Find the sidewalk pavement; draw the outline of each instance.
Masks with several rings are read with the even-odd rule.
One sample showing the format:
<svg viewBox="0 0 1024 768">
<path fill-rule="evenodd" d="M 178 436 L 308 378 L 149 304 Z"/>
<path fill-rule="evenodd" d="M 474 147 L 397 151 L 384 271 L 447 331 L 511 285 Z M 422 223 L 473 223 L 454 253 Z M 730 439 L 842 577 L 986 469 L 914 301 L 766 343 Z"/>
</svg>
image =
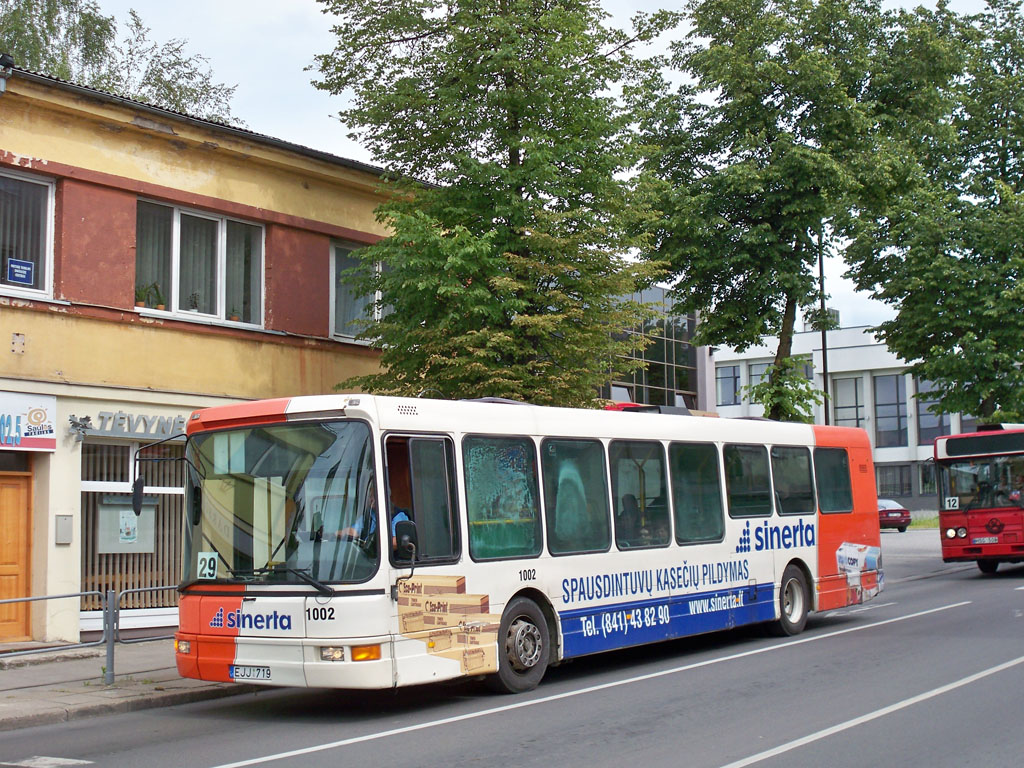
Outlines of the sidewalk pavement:
<svg viewBox="0 0 1024 768">
<path fill-rule="evenodd" d="M 104 645 L 10 657 L 5 652 L 47 646 L 39 643 L 0 644 L 0 731 L 4 731 L 89 717 L 185 703 L 233 695 L 253 691 L 253 685 L 208 682 L 180 677 L 175 666 L 173 640 L 165 639 L 130 644 L 118 643 L 115 648 L 113 685 L 105 685 L 106 651 Z"/>
</svg>

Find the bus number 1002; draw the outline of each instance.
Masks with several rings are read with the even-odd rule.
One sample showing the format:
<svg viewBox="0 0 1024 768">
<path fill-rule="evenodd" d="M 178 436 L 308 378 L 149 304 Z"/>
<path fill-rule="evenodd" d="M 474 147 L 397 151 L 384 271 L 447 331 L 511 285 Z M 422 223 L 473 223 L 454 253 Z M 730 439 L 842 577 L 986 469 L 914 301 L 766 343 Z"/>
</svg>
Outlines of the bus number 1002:
<svg viewBox="0 0 1024 768">
<path fill-rule="evenodd" d="M 334 620 L 335 616 L 335 609 L 332 607 L 314 607 L 306 609 L 306 619 L 312 621 L 325 621 Z"/>
<path fill-rule="evenodd" d="M 536 580 L 536 569 L 524 569 L 519 571 L 519 574 L 521 581 L 529 581 Z"/>
</svg>

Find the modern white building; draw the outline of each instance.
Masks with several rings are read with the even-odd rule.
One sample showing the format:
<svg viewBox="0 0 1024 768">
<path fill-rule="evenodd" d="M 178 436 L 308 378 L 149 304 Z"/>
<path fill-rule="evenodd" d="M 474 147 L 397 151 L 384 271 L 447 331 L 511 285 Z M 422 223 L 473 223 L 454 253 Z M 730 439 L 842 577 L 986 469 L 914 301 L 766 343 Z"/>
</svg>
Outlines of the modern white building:
<svg viewBox="0 0 1024 768">
<path fill-rule="evenodd" d="M 807 330 L 795 334 L 792 354 L 808 356 L 807 374 L 817 389 L 824 389 L 824 372 L 827 362 L 829 401 L 827 405 L 830 424 L 862 427 L 868 432 L 873 448 L 879 497 L 895 499 L 911 510 L 937 510 L 932 441 L 936 436 L 975 430 L 974 417 L 946 414 L 938 416 L 929 411 L 929 384 L 915 379 L 907 370 L 908 366 L 876 338 L 871 327 L 851 327 L 827 331 L 826 343 L 827 361 L 823 359 L 821 331 Z M 757 383 L 774 358 L 778 340 L 773 338 L 740 354 L 727 348 L 714 351 L 716 410 L 723 417 L 763 417 L 763 408 L 745 398 L 746 386 Z M 814 408 L 814 423 L 825 424 L 825 404 Z"/>
</svg>

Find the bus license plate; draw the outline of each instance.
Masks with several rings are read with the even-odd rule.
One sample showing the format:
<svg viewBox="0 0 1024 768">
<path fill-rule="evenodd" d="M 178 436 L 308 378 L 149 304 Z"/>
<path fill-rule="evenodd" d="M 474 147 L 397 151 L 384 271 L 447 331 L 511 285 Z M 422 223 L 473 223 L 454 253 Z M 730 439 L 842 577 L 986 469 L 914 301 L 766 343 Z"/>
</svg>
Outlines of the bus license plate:
<svg viewBox="0 0 1024 768">
<path fill-rule="evenodd" d="M 998 536 L 990 536 L 988 537 L 977 537 L 972 539 L 972 544 L 978 545 L 979 544 L 994 544 L 998 543 Z"/>
<path fill-rule="evenodd" d="M 265 666 L 235 665 L 231 665 L 230 670 L 230 675 L 232 679 L 236 681 L 247 680 L 271 680 L 271 671 L 269 667 Z"/>
</svg>

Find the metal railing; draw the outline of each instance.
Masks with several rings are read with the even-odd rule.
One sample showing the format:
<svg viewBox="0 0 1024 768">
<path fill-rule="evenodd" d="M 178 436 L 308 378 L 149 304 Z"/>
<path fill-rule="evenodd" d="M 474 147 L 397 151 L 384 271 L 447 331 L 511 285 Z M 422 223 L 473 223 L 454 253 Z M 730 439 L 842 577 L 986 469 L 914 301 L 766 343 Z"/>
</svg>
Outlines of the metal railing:
<svg viewBox="0 0 1024 768">
<path fill-rule="evenodd" d="M 92 647 L 106 646 L 106 664 L 104 670 L 104 683 L 110 686 L 115 680 L 115 647 L 119 642 L 125 645 L 173 638 L 173 634 L 140 637 L 131 639 L 121 637 L 120 620 L 120 606 L 124 597 L 130 594 L 176 590 L 178 586 L 162 586 L 127 589 L 122 591 L 110 590 L 103 592 L 96 590 L 38 597 L 14 598 L 0 600 L 0 605 L 62 599 L 98 597 L 102 607 L 102 633 L 100 639 L 94 641 L 73 643 L 1 653 L 0 658 L 6 658 Z"/>
</svg>

